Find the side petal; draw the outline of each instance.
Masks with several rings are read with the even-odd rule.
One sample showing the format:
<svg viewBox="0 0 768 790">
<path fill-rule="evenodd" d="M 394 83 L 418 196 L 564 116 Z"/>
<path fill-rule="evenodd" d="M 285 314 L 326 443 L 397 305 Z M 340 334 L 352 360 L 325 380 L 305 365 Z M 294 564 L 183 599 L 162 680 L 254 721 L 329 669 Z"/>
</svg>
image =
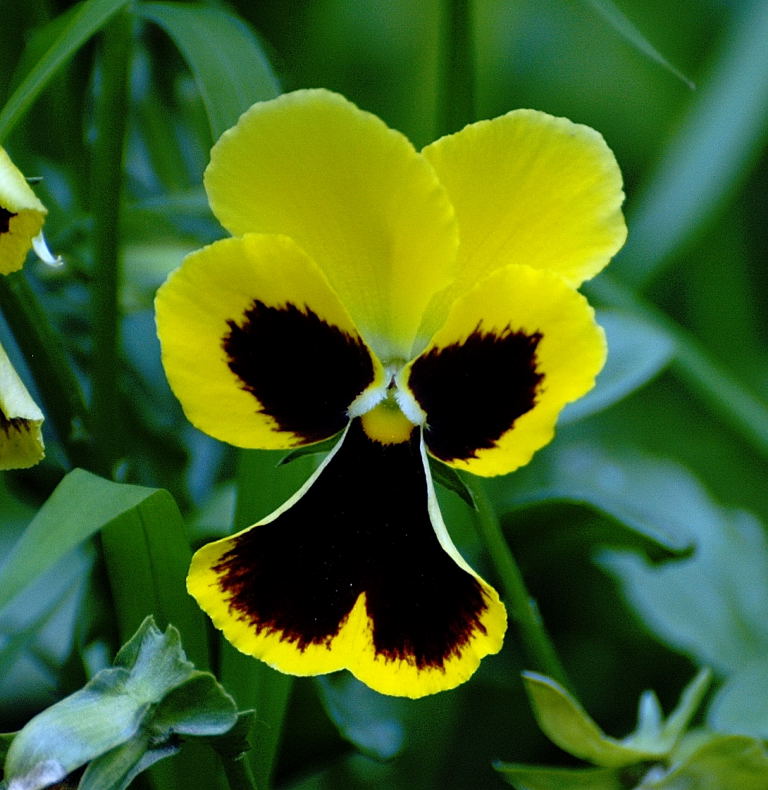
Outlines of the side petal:
<svg viewBox="0 0 768 790">
<path fill-rule="evenodd" d="M 348 422 L 347 410 L 357 397 L 385 386 L 382 366 L 370 353 L 326 279 L 309 257 L 286 237 L 251 234 L 242 238 L 222 240 L 189 255 L 159 290 L 156 299 L 157 326 L 166 375 L 187 416 L 196 427 L 218 439 L 242 447 L 278 449 L 316 442 L 340 432 Z"/>
<path fill-rule="evenodd" d="M 27 468 L 37 464 L 44 456 L 44 448 L 41 428 L 44 416 L 31 397 L 12 365 L 4 349 L 0 345 L 0 470 Z"/>
<path fill-rule="evenodd" d="M 551 440 L 557 417 L 564 405 L 589 391 L 605 360 L 606 349 L 603 331 L 594 321 L 594 312 L 584 297 L 552 272 L 515 265 L 494 272 L 455 303 L 449 316 L 426 350 L 398 374 L 399 400 L 409 417 L 421 411 L 427 447 L 432 455 L 454 467 L 485 476 L 507 473 L 528 462 L 535 451 Z"/>
<path fill-rule="evenodd" d="M 450 283 L 453 277 L 458 233 L 449 201 L 433 171 L 402 134 L 387 127 L 378 117 L 362 111 L 339 95 L 323 90 L 301 90 L 252 106 L 214 146 L 204 180 L 213 212 L 233 236 L 256 231 L 289 235 L 318 263 L 371 347 L 383 359 L 410 358 L 422 314 L 432 295 Z"/>
<path fill-rule="evenodd" d="M 188 590 L 237 649 L 259 658 L 284 673 L 311 676 L 347 668 L 363 682 L 381 693 L 415 698 L 454 687 L 471 677 L 482 657 L 501 648 L 507 615 L 495 591 L 466 565 L 450 541 L 438 509 L 418 428 L 407 442 L 385 445 L 368 439 L 357 418 L 317 472 L 292 499 L 265 520 L 229 538 L 205 546 L 194 555 L 188 579 Z"/>
<path fill-rule="evenodd" d="M 4 149 L 0 146 L 0 274 L 8 274 L 21 268 L 34 238 L 40 233 L 47 211 L 32 191 L 23 175 L 13 163 Z"/>
<path fill-rule="evenodd" d="M 422 153 L 430 161 L 454 206 L 461 234 L 460 269 L 464 282 L 473 283 L 502 265 L 515 264 L 553 270 L 575 286 L 599 272 L 623 245 L 627 232 L 620 208 L 623 201 L 622 180 L 616 160 L 600 134 L 591 128 L 533 110 L 516 110 L 493 120 L 474 123 L 427 146 Z"/>
</svg>

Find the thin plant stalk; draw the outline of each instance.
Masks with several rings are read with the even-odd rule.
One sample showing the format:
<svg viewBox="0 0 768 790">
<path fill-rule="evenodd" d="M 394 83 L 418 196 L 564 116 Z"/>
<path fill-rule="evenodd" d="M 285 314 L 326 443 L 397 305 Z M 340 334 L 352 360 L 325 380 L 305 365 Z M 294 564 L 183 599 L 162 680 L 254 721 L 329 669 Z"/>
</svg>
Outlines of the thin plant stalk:
<svg viewBox="0 0 768 790">
<path fill-rule="evenodd" d="M 124 12 L 117 15 L 105 28 L 102 42 L 101 83 L 96 115 L 97 136 L 92 159 L 91 206 L 94 218 L 93 250 L 94 254 L 94 271 L 91 292 L 93 334 L 92 379 L 92 413 L 95 438 L 101 447 L 106 468 L 100 470 L 109 477 L 120 451 L 120 416 L 118 379 L 116 375 L 116 363 L 119 356 L 120 210 L 122 194 L 124 153 L 130 92 L 130 72 L 134 33 L 134 18 Z"/>
<path fill-rule="evenodd" d="M 566 687 L 570 685 L 565 671 L 545 627 L 536 604 L 527 589 L 521 572 L 504 536 L 494 508 L 479 478 L 464 475 L 463 479 L 472 492 L 477 510 L 477 526 L 504 592 L 504 597 L 510 618 L 517 626 L 525 652 L 535 669 L 551 677 Z"/>
</svg>

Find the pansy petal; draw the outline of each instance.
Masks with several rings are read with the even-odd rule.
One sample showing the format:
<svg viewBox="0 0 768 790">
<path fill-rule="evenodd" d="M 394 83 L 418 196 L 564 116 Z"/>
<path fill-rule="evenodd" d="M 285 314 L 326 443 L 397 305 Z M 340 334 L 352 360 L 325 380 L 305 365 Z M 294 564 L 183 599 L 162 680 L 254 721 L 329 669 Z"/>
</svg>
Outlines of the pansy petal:
<svg viewBox="0 0 768 790">
<path fill-rule="evenodd" d="M 402 134 L 387 127 L 379 118 L 361 110 L 339 95 L 323 90 L 302 90 L 252 106 L 214 146 L 204 180 L 213 212 L 233 236 L 256 231 L 289 235 L 318 263 L 367 341 L 382 359 L 410 358 L 423 312 L 433 295 L 454 279 L 457 231 L 452 208 L 433 171 Z"/>
<path fill-rule="evenodd" d="M 293 498 L 265 520 L 229 538 L 205 546 L 194 555 L 187 583 L 190 592 L 234 646 L 289 674 L 314 675 L 347 668 L 364 683 L 382 693 L 415 698 L 453 687 L 471 677 L 483 656 L 499 651 L 506 626 L 506 613 L 495 591 L 466 565 L 450 542 L 438 509 L 418 428 L 407 442 L 387 444 L 371 441 L 356 418 L 339 444 L 315 474 Z"/>
<path fill-rule="evenodd" d="M 34 238 L 39 234 L 47 211 L 35 195 L 22 174 L 14 164 L 4 149 L 0 146 L 0 274 L 8 274 L 21 268 Z"/>
<path fill-rule="evenodd" d="M 341 431 L 348 422 L 347 409 L 361 393 L 385 386 L 383 370 L 359 336 L 349 316 L 317 266 L 290 238 L 252 233 L 242 238 L 222 240 L 189 255 L 159 290 L 156 301 L 157 324 L 166 375 L 187 416 L 195 426 L 218 439 L 242 447 L 278 449 L 316 442 Z"/>
<path fill-rule="evenodd" d="M 556 418 L 564 405 L 589 391 L 604 362 L 606 350 L 603 332 L 594 319 L 594 313 L 584 297 L 554 273 L 521 266 L 509 266 L 493 273 L 455 302 L 445 325 L 437 332 L 428 348 L 398 374 L 401 406 L 410 417 L 420 409 L 426 424 L 425 438 L 430 454 L 455 467 L 486 476 L 507 473 L 528 462 L 535 451 L 552 439 Z"/>
<path fill-rule="evenodd" d="M 516 110 L 493 120 L 474 123 L 427 146 L 422 153 L 433 165 L 455 208 L 461 236 L 460 265 L 463 281 L 470 285 L 500 266 L 515 264 L 556 271 L 574 286 L 598 273 L 621 247 L 627 232 L 620 208 L 623 200 L 622 178 L 614 157 L 601 135 L 589 127 L 533 110 Z"/>
<path fill-rule="evenodd" d="M 45 456 L 41 428 L 44 417 L 40 410 L 32 399 L 12 365 L 4 349 L 0 345 L 0 470 L 27 468 L 36 464 Z"/>
</svg>

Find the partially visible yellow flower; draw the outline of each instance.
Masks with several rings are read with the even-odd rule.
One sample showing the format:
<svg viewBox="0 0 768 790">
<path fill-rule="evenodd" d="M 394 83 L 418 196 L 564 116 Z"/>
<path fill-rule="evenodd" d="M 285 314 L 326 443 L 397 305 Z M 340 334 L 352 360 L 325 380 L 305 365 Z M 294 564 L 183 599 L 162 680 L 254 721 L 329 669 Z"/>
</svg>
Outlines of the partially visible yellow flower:
<svg viewBox="0 0 768 790">
<path fill-rule="evenodd" d="M 8 274 L 21 268 L 28 252 L 41 231 L 47 210 L 35 195 L 23 175 L 13 163 L 4 149 L 0 146 L 0 274 Z"/>
<path fill-rule="evenodd" d="M 575 288 L 601 270 L 625 240 L 621 177 L 613 155 L 597 131 L 540 112 L 522 110 L 474 124 L 417 152 L 405 137 L 335 93 L 310 89 L 255 105 L 215 144 L 204 180 L 212 209 L 232 237 L 190 254 L 157 295 L 157 319 L 166 373 L 192 424 L 217 438 L 245 448 L 286 449 L 340 435 L 339 442 L 310 480 L 283 506 L 254 526 L 197 551 L 187 580 L 190 593 L 235 646 L 284 672 L 307 676 L 346 668 L 381 693 L 417 697 L 454 687 L 471 676 L 484 656 L 500 650 L 507 615 L 496 591 L 464 561 L 449 537 L 436 498 L 427 458 L 485 477 L 511 472 L 551 439 L 561 408 L 590 390 L 605 358 L 605 339 L 589 304 Z"/>
<path fill-rule="evenodd" d="M 41 430 L 43 415 L 31 397 L 12 365 L 4 349 L 0 345 L 0 470 L 27 468 L 36 464 L 45 456 Z"/>
</svg>

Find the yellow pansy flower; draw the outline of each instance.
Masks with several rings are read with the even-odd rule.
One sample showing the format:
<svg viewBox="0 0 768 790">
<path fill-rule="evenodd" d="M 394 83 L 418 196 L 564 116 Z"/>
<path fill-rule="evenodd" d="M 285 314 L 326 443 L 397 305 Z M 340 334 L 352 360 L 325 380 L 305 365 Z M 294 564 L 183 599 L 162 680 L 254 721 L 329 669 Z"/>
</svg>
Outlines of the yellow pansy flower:
<svg viewBox="0 0 768 790">
<path fill-rule="evenodd" d="M 43 415 L 31 397 L 15 370 L 1 344 L 0 347 L 0 470 L 27 468 L 37 464 L 44 456 L 44 447 L 41 430 Z"/>
<path fill-rule="evenodd" d="M 29 250 L 39 237 L 41 246 L 45 246 L 40 234 L 47 210 L 35 195 L 23 175 L 13 163 L 4 149 L 0 146 L 0 274 L 8 274 L 21 268 Z"/>
<path fill-rule="evenodd" d="M 466 564 L 452 543 L 438 508 L 427 457 L 485 477 L 513 471 L 551 439 L 559 410 L 591 388 L 605 358 L 604 336 L 577 285 L 601 270 L 625 240 L 621 177 L 614 158 L 599 133 L 564 119 L 525 109 L 469 126 L 417 152 L 405 137 L 339 95 L 323 90 L 302 90 L 252 106 L 214 146 L 204 180 L 213 212 L 232 236 L 190 254 L 157 293 L 157 323 L 167 377 L 192 424 L 218 439 L 247 448 L 288 449 L 341 435 L 335 447 L 305 485 L 276 512 L 244 531 L 200 548 L 193 559 L 187 588 L 235 647 L 289 674 L 312 675 L 346 668 L 381 693 L 418 697 L 456 686 L 471 676 L 484 656 L 500 650 L 507 616 L 495 590 Z"/>
</svg>

